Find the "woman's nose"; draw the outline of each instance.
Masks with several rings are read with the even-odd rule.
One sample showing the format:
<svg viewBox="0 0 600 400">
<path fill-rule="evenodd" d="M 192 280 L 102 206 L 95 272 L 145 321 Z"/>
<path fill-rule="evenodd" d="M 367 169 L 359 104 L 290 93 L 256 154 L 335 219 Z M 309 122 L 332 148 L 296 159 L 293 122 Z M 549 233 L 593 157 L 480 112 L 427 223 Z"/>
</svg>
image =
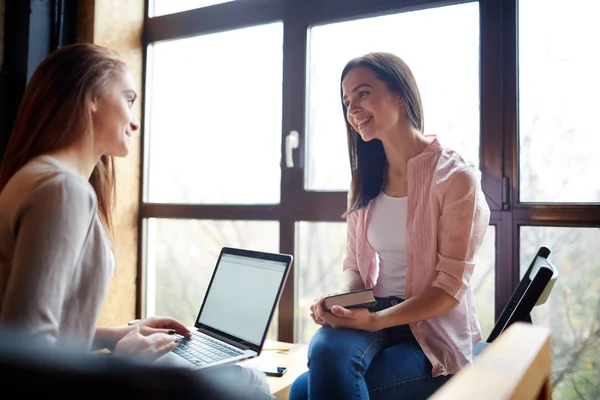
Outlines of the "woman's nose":
<svg viewBox="0 0 600 400">
<path fill-rule="evenodd" d="M 354 114 L 357 113 L 360 109 L 358 102 L 351 102 L 349 108 L 348 107 L 348 111 L 350 114 Z"/>
<path fill-rule="evenodd" d="M 132 132 L 135 132 L 139 130 L 140 128 L 140 122 L 136 119 L 135 119 L 130 122 L 130 128 Z"/>
</svg>

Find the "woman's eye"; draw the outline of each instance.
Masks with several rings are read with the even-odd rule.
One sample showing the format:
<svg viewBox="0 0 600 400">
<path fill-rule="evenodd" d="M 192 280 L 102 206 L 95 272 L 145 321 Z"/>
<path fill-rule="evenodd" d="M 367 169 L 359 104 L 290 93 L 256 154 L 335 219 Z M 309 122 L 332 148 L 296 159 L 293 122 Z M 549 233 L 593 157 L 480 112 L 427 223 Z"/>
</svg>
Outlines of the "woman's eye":
<svg viewBox="0 0 600 400">
<path fill-rule="evenodd" d="M 362 91 L 358 93 L 359 97 L 363 97 L 369 93 L 366 91 Z"/>
<path fill-rule="evenodd" d="M 127 103 L 128 102 L 130 106 L 133 106 L 135 99 L 127 99 Z"/>
</svg>

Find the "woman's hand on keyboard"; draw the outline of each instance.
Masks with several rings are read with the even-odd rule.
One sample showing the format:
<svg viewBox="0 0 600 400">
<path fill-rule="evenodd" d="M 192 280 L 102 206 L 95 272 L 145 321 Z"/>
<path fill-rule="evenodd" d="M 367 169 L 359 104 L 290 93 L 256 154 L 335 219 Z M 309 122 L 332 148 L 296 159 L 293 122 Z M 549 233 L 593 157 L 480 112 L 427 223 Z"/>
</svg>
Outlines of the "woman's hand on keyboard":
<svg viewBox="0 0 600 400">
<path fill-rule="evenodd" d="M 148 336 L 157 333 L 175 334 L 176 333 L 187 338 L 191 337 L 191 333 L 186 326 L 174 318 L 168 317 L 153 316 L 140 320 L 136 323 L 140 327 L 140 331 L 143 335 Z"/>
<path fill-rule="evenodd" d="M 139 324 L 135 324 L 132 328 L 130 332 L 125 335 L 122 339 L 117 342 L 114 352 L 115 355 L 140 357 L 151 362 L 174 349 L 177 345 L 179 340 L 177 336 L 160 332 L 147 335 L 142 334 Z"/>
</svg>

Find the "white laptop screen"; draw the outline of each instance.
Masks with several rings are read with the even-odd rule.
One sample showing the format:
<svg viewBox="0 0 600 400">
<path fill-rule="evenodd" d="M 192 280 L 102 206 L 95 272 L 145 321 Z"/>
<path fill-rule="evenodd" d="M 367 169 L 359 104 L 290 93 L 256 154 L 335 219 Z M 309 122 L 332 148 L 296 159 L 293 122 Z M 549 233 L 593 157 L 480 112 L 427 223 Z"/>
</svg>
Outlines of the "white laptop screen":
<svg viewBox="0 0 600 400">
<path fill-rule="evenodd" d="M 198 322 L 204 325 L 260 346 L 282 283 L 287 266 L 286 262 L 281 262 L 228 254 L 222 254 L 200 314 Z"/>
</svg>

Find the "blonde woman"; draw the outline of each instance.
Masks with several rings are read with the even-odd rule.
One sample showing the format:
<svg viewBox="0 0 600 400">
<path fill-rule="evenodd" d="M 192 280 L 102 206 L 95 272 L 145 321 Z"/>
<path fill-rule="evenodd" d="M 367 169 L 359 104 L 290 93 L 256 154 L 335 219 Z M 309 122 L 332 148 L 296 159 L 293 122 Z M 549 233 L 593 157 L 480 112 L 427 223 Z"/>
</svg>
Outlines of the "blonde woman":
<svg viewBox="0 0 600 400">
<path fill-rule="evenodd" d="M 140 125 L 133 112 L 133 105 L 136 99 L 135 83 L 125 64 L 114 51 L 91 44 L 76 44 L 59 49 L 47 57 L 36 70 L 27 86 L 0 169 L 0 327 L 18 329 L 35 339 L 47 342 L 57 347 L 66 346 L 88 349 L 107 346 L 113 348 L 117 354 L 138 354 L 153 359 L 171 350 L 177 345 L 175 332 L 188 336 L 188 329 L 172 318 L 153 317 L 145 319 L 133 326 L 113 327 L 95 327 L 115 264 L 111 243 L 112 216 L 115 192 L 115 174 L 112 157 L 125 157 L 129 154 L 131 137 L 138 132 Z"/>
</svg>

